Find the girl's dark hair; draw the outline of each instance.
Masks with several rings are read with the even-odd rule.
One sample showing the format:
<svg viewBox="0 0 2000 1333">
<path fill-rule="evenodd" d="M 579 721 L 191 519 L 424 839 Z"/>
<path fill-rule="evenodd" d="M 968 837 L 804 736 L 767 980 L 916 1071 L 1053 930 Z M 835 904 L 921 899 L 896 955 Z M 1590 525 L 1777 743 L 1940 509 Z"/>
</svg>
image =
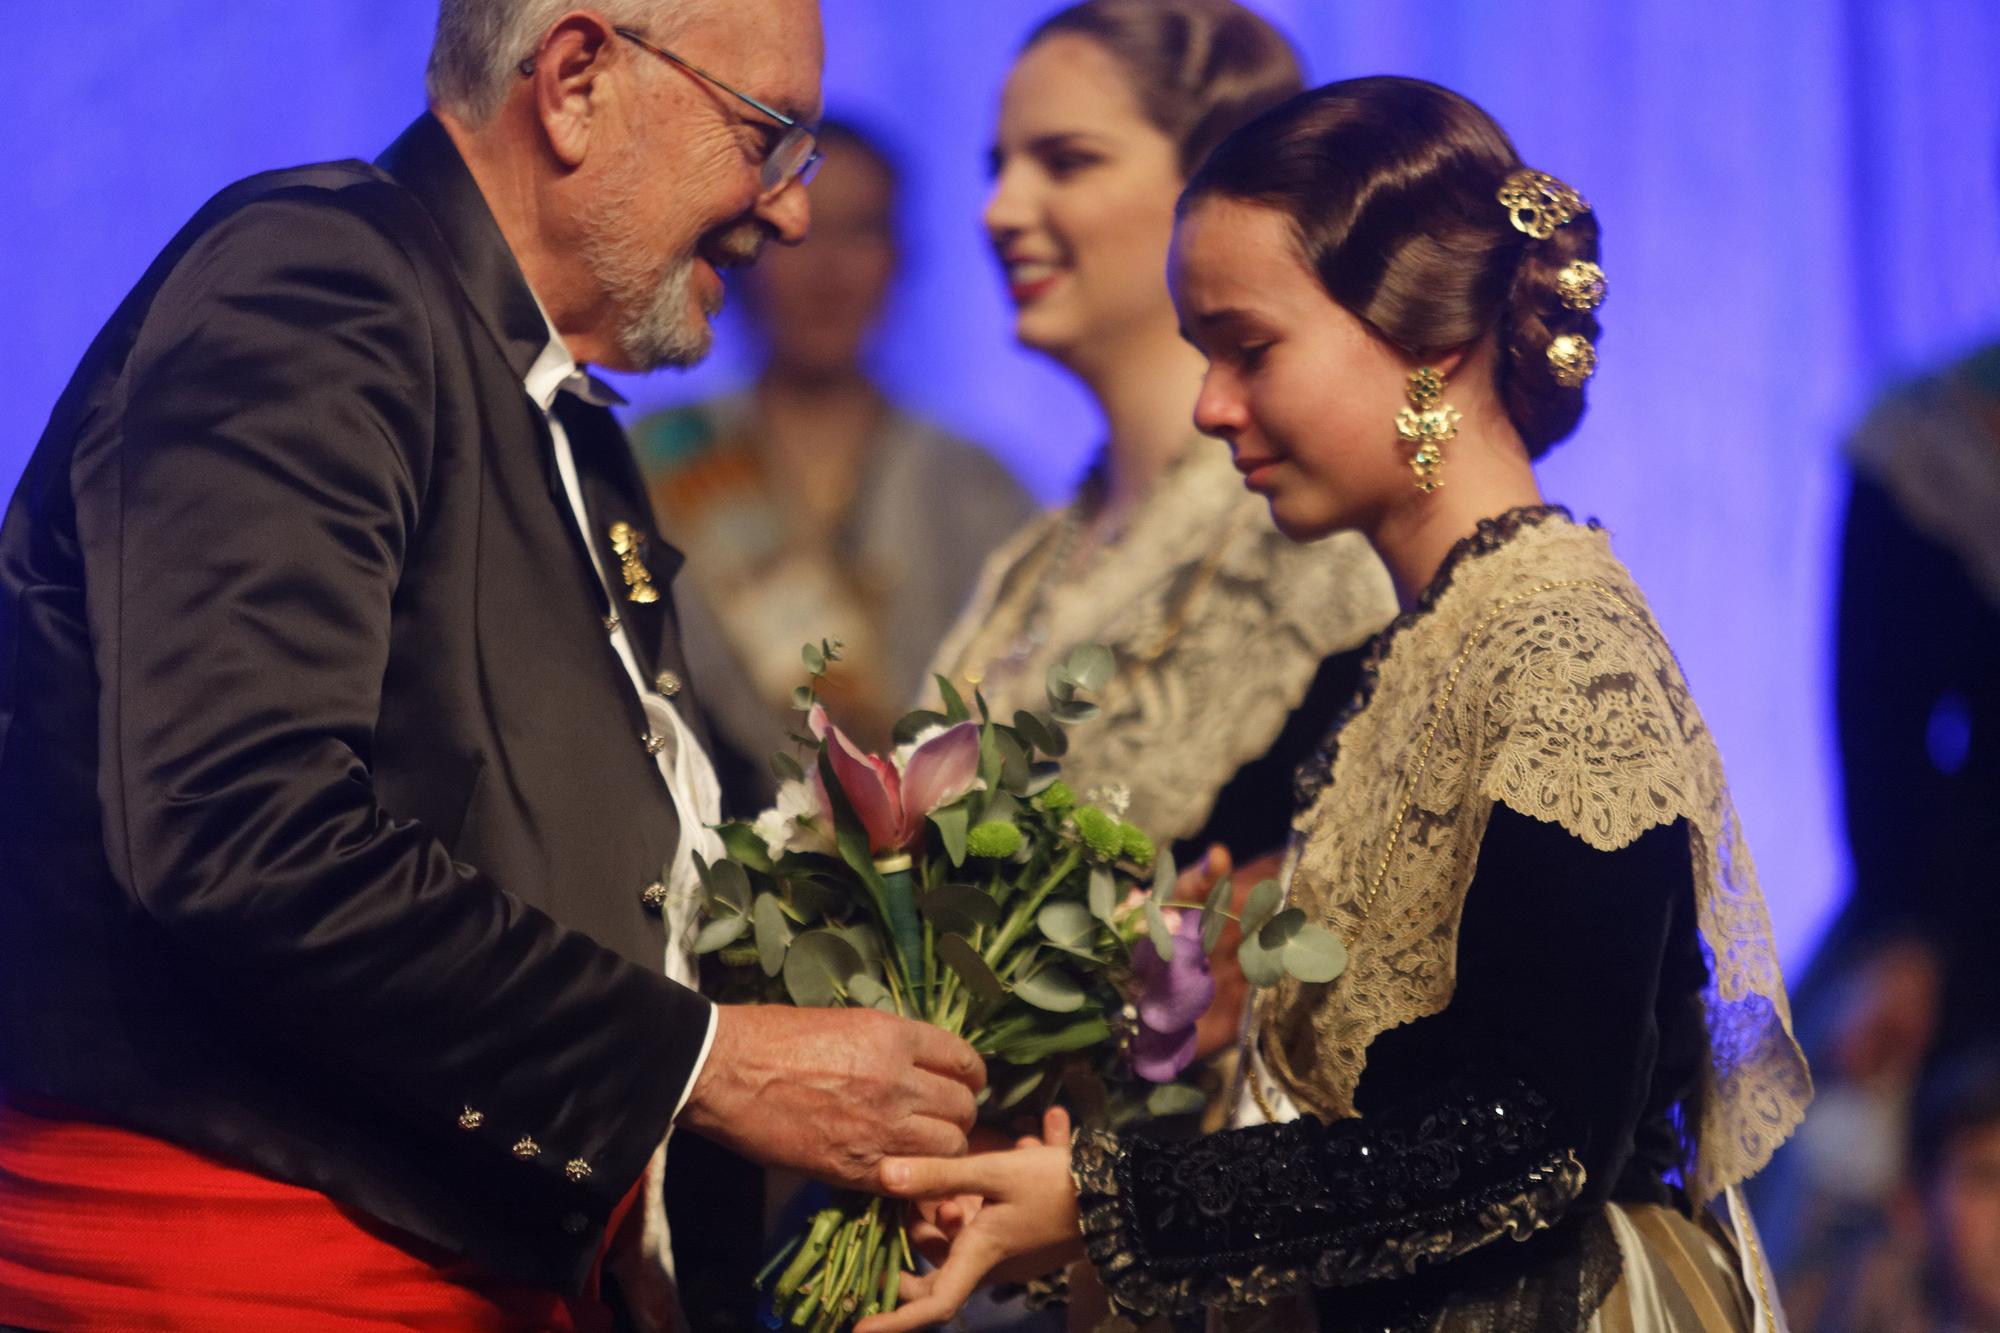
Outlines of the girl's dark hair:
<svg viewBox="0 0 2000 1333">
<path fill-rule="evenodd" d="M 1274 26 L 1233 0 L 1085 0 L 1050 15 L 1029 34 L 1024 50 L 1051 36 L 1068 33 L 1090 38 L 1110 52 L 1128 72 L 1130 83 L 1147 119 L 1178 146 L 1181 176 L 1188 177 L 1216 145 L 1236 129 L 1302 90 L 1303 78 L 1297 54 Z"/>
<path fill-rule="evenodd" d="M 1595 214 L 1584 211 L 1540 241 L 1515 228 L 1496 196 L 1506 178 L 1524 164 L 1503 130 L 1477 105 L 1445 88 L 1416 79 L 1382 76 L 1341 81 L 1299 95 L 1232 134 L 1195 173 L 1181 199 L 1182 213 L 1203 197 L 1218 196 L 1277 209 L 1289 217 L 1304 259 L 1331 298 L 1412 359 L 1428 360 L 1497 332 L 1496 374 L 1498 394 L 1533 458 L 1574 431 L 1585 409 L 1584 387 L 1562 387 L 1554 378 L 1547 349 L 1559 334 L 1578 334 L 1596 344 L 1600 328 L 1594 312 L 1567 309 L 1557 291 L 1557 275 L 1574 260 L 1597 261 L 1599 232 Z"/>
</svg>

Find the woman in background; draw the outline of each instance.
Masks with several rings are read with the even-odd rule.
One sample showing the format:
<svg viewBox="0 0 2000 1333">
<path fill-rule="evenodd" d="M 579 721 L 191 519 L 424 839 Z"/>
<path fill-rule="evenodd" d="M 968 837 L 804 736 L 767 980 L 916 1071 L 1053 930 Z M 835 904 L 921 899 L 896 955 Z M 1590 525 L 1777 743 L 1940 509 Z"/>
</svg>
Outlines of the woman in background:
<svg viewBox="0 0 2000 1333">
<path fill-rule="evenodd" d="M 1240 863 L 1280 848 L 1286 838 L 1292 773 L 1355 686 L 1359 646 L 1394 613 L 1389 581 L 1363 542 L 1352 534 L 1297 547 L 1276 534 L 1257 499 L 1234 487 L 1226 457 L 1200 445 L 1189 419 L 1201 377 L 1201 358 L 1181 337 L 1163 279 L 1175 198 L 1193 169 L 1228 132 L 1301 88 L 1295 53 L 1273 27 L 1231 0 L 1089 0 L 1057 12 L 1033 30 L 1005 83 L 993 157 L 994 185 L 984 220 L 1016 309 L 1016 337 L 1078 377 L 1104 415 L 1105 442 L 1073 502 L 1031 526 L 990 560 L 978 593 L 940 655 L 939 671 L 981 689 L 1000 716 L 1045 707 L 1046 669 L 1084 641 L 1109 646 L 1118 662 L 1101 719 L 1079 734 L 1065 768 L 1080 791 L 1117 784 L 1129 819 L 1157 838 L 1192 850 L 1223 843 Z"/>
</svg>

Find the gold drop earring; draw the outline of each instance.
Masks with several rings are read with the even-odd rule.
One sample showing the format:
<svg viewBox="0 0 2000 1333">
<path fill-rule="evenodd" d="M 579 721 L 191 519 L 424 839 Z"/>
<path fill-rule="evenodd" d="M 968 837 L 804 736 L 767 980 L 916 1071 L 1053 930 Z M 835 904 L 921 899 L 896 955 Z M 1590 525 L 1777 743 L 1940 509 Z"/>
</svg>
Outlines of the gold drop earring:
<svg viewBox="0 0 2000 1333">
<path fill-rule="evenodd" d="M 1414 447 L 1409 465 L 1416 476 L 1416 487 L 1427 495 L 1443 484 L 1438 476 L 1443 461 L 1442 444 L 1455 438 L 1461 413 L 1441 400 L 1446 385 L 1443 376 L 1432 368 L 1424 367 L 1411 372 L 1407 382 L 1406 395 L 1410 405 L 1399 412 L 1396 423 L 1399 440 Z"/>
</svg>

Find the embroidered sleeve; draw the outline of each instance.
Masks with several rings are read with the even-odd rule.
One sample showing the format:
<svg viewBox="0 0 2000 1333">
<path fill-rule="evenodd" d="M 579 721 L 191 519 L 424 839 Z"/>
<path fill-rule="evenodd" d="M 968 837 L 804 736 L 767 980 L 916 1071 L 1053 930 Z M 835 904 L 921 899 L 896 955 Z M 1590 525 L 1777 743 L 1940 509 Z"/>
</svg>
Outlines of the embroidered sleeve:
<svg viewBox="0 0 2000 1333">
<path fill-rule="evenodd" d="M 1523 1239 L 1554 1224 L 1583 1190 L 1584 1169 L 1553 1129 L 1549 1104 L 1519 1081 L 1484 1088 L 1460 1081 L 1440 1095 L 1370 1120 L 1329 1123 L 1310 1118 L 1170 1142 L 1084 1130 L 1077 1136 L 1072 1163 L 1087 1248 L 1118 1310 L 1135 1318 L 1264 1304 L 1287 1292 L 1308 1287 L 1345 1286 L 1408 1275 L 1507 1237 Z"/>
</svg>

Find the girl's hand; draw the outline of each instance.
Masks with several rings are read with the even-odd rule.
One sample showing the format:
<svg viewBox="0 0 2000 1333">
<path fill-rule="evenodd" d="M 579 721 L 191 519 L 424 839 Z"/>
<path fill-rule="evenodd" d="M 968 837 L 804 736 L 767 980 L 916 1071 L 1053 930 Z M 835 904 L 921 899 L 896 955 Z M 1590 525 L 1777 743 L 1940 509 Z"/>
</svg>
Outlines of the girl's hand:
<svg viewBox="0 0 2000 1333">
<path fill-rule="evenodd" d="M 1070 1167 L 1067 1116 L 1056 1108 L 1045 1121 L 1043 1142 L 1006 1151 L 959 1158 L 887 1158 L 880 1167 L 883 1192 L 903 1198 L 952 1200 L 939 1210 L 953 1214 L 942 1229 L 950 1234 L 950 1247 L 938 1269 L 926 1275 L 906 1275 L 899 1287 L 903 1303 L 896 1312 L 869 1317 L 856 1326 L 855 1333 L 902 1333 L 951 1319 L 983 1281 L 1038 1277 L 1084 1256 Z M 964 1196 L 975 1196 L 982 1202 L 970 1209 Z"/>
</svg>

